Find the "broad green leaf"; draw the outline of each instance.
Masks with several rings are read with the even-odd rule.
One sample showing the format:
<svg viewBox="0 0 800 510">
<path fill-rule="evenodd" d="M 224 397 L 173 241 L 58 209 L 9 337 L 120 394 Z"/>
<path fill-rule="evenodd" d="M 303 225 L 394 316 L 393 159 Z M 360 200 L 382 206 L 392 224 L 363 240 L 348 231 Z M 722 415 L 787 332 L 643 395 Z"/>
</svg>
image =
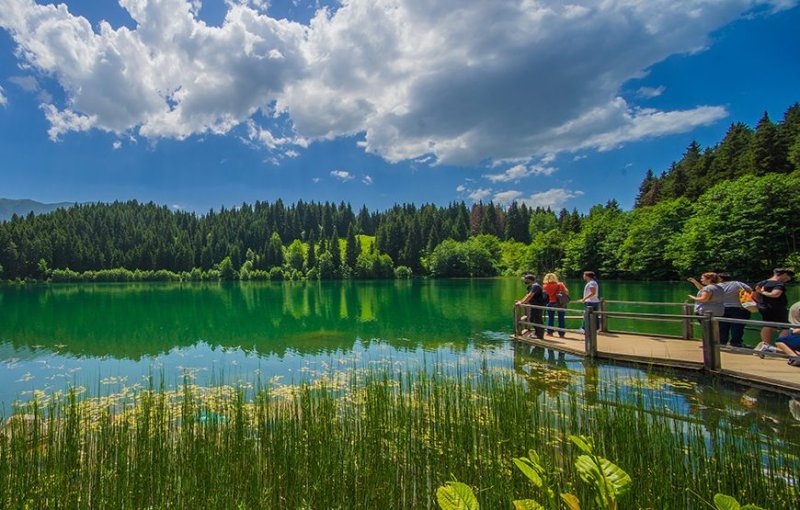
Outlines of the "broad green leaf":
<svg viewBox="0 0 800 510">
<path fill-rule="evenodd" d="M 593 450 L 593 443 L 591 439 L 585 436 L 568 435 L 568 438 L 583 452 L 587 454 L 591 454 Z"/>
<path fill-rule="evenodd" d="M 720 493 L 716 493 L 713 499 L 717 510 L 740 510 L 740 505 L 736 499 L 731 496 Z"/>
<path fill-rule="evenodd" d="M 515 510 L 546 510 L 543 506 L 537 502 L 533 500 L 527 499 L 529 500 L 514 500 L 513 503 Z"/>
<path fill-rule="evenodd" d="M 632 479 L 623 469 L 607 459 L 600 457 L 601 469 L 606 479 L 614 489 L 614 493 L 617 495 L 621 495 L 625 493 L 629 490 L 632 483 Z"/>
<path fill-rule="evenodd" d="M 536 487 L 541 488 L 543 484 L 543 481 L 536 468 L 529 459 L 521 458 L 513 458 L 512 460 L 518 468 Z"/>
<path fill-rule="evenodd" d="M 463 483 L 455 481 L 448 481 L 445 485 L 438 488 L 436 494 L 438 503 L 442 510 L 479 510 L 479 504 L 471 488 L 467 485 Z"/>
<path fill-rule="evenodd" d="M 576 496 L 570 493 L 561 493 L 560 497 L 562 501 L 566 504 L 569 510 L 581 510 L 580 502 Z"/>
<path fill-rule="evenodd" d="M 765 510 L 765 509 L 761 507 L 754 504 L 748 504 L 741 507 L 741 510 Z"/>
<path fill-rule="evenodd" d="M 540 466 L 541 466 L 541 463 L 539 455 L 537 454 L 535 450 L 531 449 L 528 451 L 528 455 L 533 464 Z"/>
</svg>

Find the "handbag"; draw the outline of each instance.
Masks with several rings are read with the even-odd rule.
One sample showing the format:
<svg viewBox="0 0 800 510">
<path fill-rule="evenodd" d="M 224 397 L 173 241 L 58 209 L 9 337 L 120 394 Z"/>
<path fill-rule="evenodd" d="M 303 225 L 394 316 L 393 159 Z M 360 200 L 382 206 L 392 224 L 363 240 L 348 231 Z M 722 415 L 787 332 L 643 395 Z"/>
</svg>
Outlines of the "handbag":
<svg viewBox="0 0 800 510">
<path fill-rule="evenodd" d="M 570 297 L 563 287 L 556 292 L 556 299 L 558 307 L 563 308 L 567 308 L 566 307 L 570 301 Z"/>
<path fill-rule="evenodd" d="M 753 292 L 742 288 L 739 291 L 739 300 L 741 307 L 750 312 L 759 312 L 758 304 L 755 299 Z"/>
</svg>

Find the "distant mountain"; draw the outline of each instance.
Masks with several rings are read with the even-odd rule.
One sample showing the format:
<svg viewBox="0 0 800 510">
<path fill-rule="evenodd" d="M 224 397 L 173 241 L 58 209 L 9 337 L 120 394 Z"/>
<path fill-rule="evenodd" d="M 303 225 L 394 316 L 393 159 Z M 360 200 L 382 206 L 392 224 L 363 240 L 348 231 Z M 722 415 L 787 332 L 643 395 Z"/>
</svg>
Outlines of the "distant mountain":
<svg viewBox="0 0 800 510">
<path fill-rule="evenodd" d="M 8 199 L 0 198 L 0 222 L 9 220 L 15 212 L 18 216 L 25 216 L 32 212 L 35 214 L 41 214 L 53 211 L 59 208 L 65 208 L 70 207 L 75 204 L 70 202 L 54 203 L 42 203 L 27 199 Z"/>
</svg>

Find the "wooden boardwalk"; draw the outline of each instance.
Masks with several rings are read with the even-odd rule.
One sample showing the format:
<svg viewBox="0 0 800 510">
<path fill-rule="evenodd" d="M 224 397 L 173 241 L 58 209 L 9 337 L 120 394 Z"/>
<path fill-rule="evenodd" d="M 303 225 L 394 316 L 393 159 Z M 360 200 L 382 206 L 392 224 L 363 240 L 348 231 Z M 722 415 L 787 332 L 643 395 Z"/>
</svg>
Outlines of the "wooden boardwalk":
<svg viewBox="0 0 800 510">
<path fill-rule="evenodd" d="M 643 334 L 617 333 L 606 333 L 598 332 L 596 358 L 639 364 L 700 371 L 704 370 L 703 345 L 700 340 L 687 340 Z M 751 351 L 745 352 L 729 350 L 723 347 L 720 351 L 720 370 L 712 372 L 754 386 L 775 390 L 796 396 L 800 394 L 800 367 L 788 366 L 786 357 L 773 355 L 761 359 Z M 563 338 L 556 336 L 547 336 L 545 340 L 534 339 L 529 335 L 514 335 L 515 340 L 581 356 L 586 356 L 584 335 L 571 331 Z"/>
</svg>

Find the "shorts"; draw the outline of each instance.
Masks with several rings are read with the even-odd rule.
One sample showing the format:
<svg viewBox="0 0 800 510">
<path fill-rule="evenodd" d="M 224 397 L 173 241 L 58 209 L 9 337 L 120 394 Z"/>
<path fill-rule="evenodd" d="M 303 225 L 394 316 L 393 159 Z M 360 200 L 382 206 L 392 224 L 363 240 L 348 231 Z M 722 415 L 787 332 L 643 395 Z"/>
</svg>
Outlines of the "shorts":
<svg viewBox="0 0 800 510">
<path fill-rule="evenodd" d="M 789 336 L 777 338 L 776 342 L 783 343 L 793 350 L 796 351 L 800 351 L 800 335 L 789 335 Z"/>
<path fill-rule="evenodd" d="M 788 323 L 788 309 L 784 308 L 779 309 L 767 308 L 759 309 L 763 321 L 772 322 Z"/>
</svg>

